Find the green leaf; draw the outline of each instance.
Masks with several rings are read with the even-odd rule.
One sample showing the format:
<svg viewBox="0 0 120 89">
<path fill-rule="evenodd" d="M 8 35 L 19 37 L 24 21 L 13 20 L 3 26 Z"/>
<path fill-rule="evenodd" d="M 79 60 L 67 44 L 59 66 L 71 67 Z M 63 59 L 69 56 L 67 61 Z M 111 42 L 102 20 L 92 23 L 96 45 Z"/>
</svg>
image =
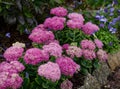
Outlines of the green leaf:
<svg viewBox="0 0 120 89">
<path fill-rule="evenodd" d="M 24 89 L 28 89 L 29 88 L 30 80 L 29 78 L 24 78 L 24 80 L 22 88 Z"/>
<path fill-rule="evenodd" d="M 37 78 L 35 78 L 36 83 L 39 85 L 43 84 L 42 83 L 42 80 L 40 76 L 37 76 Z"/>
<path fill-rule="evenodd" d="M 0 13 L 2 11 L 2 7 L 0 5 Z"/>
<path fill-rule="evenodd" d="M 88 73 L 88 69 L 87 69 L 83 67 L 81 67 L 81 73 L 85 75 L 89 74 Z"/>
<path fill-rule="evenodd" d="M 85 67 L 86 68 L 92 68 L 92 61 L 91 60 L 87 60 L 83 59 L 82 61 L 81 59 L 81 65 Z"/>
<path fill-rule="evenodd" d="M 42 85 L 43 88 L 48 89 L 49 85 L 47 83 L 43 82 Z"/>
<path fill-rule="evenodd" d="M 50 59 L 50 61 L 54 62 L 56 58 L 53 56 L 51 56 Z"/>
<path fill-rule="evenodd" d="M 93 64 L 94 68 L 96 69 L 100 68 L 100 64 L 98 60 L 96 59 Z"/>
<path fill-rule="evenodd" d="M 32 18 L 34 16 L 29 12 L 24 12 L 25 16 L 29 18 Z"/>
<path fill-rule="evenodd" d="M 61 4 L 63 2 L 60 0 L 54 0 L 56 3 Z"/>
<path fill-rule="evenodd" d="M 30 88 L 25 88 L 28 89 L 37 89 L 35 88 L 40 87 L 35 83 L 37 82 L 32 82 L 30 86 Z M 38 88 L 41 89 L 43 88 Z"/>
</svg>

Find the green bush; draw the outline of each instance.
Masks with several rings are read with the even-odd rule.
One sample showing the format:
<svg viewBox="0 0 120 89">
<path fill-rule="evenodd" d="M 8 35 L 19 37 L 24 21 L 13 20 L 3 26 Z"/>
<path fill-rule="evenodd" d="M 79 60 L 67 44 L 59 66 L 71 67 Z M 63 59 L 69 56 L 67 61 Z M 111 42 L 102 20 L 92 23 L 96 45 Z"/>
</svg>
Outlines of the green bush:
<svg viewBox="0 0 120 89">
<path fill-rule="evenodd" d="M 60 5 L 64 3 L 64 0 L 0 0 L 0 17 L 3 18 L 4 18 L 5 23 L 11 25 L 15 25 L 16 23 L 17 27 L 16 30 L 20 31 L 20 33 L 23 33 L 25 29 L 30 30 L 37 25 L 39 25 L 37 24 L 41 22 L 47 17 L 49 17 L 49 9 L 56 6 Z"/>
</svg>

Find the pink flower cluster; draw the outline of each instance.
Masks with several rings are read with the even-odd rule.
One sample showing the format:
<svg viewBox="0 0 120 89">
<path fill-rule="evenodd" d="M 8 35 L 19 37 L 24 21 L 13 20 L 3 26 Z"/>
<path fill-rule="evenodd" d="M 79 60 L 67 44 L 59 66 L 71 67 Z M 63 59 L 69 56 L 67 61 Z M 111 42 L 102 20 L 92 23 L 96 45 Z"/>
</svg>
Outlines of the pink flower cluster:
<svg viewBox="0 0 120 89">
<path fill-rule="evenodd" d="M 98 48 L 102 48 L 103 46 L 102 40 L 101 42 L 99 39 L 95 39 L 94 41 L 96 45 Z"/>
<path fill-rule="evenodd" d="M 97 57 L 96 56 L 96 55 L 94 51 L 92 50 L 84 49 L 86 50 L 82 50 L 84 58 L 88 60 L 92 60 Z"/>
<path fill-rule="evenodd" d="M 54 82 L 60 79 L 61 75 L 61 72 L 59 67 L 57 63 L 49 62 L 45 64 L 39 66 L 38 70 L 38 74 L 41 76 L 45 77 L 45 78 Z"/>
<path fill-rule="evenodd" d="M 62 88 L 60 89 L 72 89 L 73 85 L 73 83 L 67 79 L 68 80 L 65 80 L 62 82 L 60 87 Z"/>
<path fill-rule="evenodd" d="M 23 64 L 18 61 L 11 61 L 10 63 L 6 62 L 4 62 L 0 63 L 0 72 L 6 72 L 13 73 L 17 73 L 22 72 L 25 68 Z"/>
<path fill-rule="evenodd" d="M 10 63 L 6 62 L 4 62 L 0 63 L 0 89 L 6 89 L 10 88 L 15 89 L 19 88 L 22 84 L 23 80 L 22 79 L 19 75 L 18 73 L 23 71 L 25 68 L 23 64 L 18 61 L 11 61 Z"/>
<path fill-rule="evenodd" d="M 50 14 L 52 14 L 58 16 L 66 16 L 68 11 L 66 11 L 68 10 L 62 7 L 55 7 L 57 8 L 52 8 L 50 12 Z"/>
<path fill-rule="evenodd" d="M 62 74 L 63 74 L 67 76 L 73 76 L 73 74 L 80 70 L 80 66 L 74 62 L 71 58 L 67 57 L 61 57 L 59 58 L 58 59 L 57 57 L 56 62 L 59 66 Z"/>
<path fill-rule="evenodd" d="M 90 35 L 91 35 L 98 31 L 99 29 L 100 28 L 96 25 L 90 22 L 87 22 L 86 24 L 82 26 L 82 30 L 85 34 Z"/>
<path fill-rule="evenodd" d="M 22 47 L 10 46 L 12 47 L 10 47 L 5 51 L 3 55 L 4 57 L 4 59 L 5 57 L 7 61 L 16 61 L 21 57 L 24 50 Z"/>
<path fill-rule="evenodd" d="M 82 15 L 77 13 L 70 13 L 69 15 L 68 13 L 68 18 L 71 19 L 67 21 L 67 25 L 69 28 L 76 29 L 80 29 L 83 25 L 84 19 Z"/>
<path fill-rule="evenodd" d="M 62 30 L 64 28 L 64 24 L 66 20 L 64 17 L 60 17 L 54 16 L 55 17 L 48 18 L 45 20 L 44 25 L 45 27 L 49 29 L 57 31 L 55 30 Z"/>
<path fill-rule="evenodd" d="M 30 48 L 32 49 L 28 49 L 25 54 L 24 57 L 24 61 L 25 59 L 26 64 L 30 64 L 35 65 L 41 62 L 42 61 L 48 61 L 49 59 L 49 55 L 45 52 L 44 51 L 39 49 L 40 48 Z"/>
<path fill-rule="evenodd" d="M 105 51 L 101 49 L 99 49 L 97 53 L 98 60 L 99 59 L 102 61 L 106 61 L 108 59 L 108 55 L 107 55 L 106 51 Z"/>
<path fill-rule="evenodd" d="M 43 50 L 52 56 L 59 57 L 61 57 L 62 53 L 62 48 L 58 43 L 52 42 L 47 45 L 44 45 L 43 48 Z"/>
<path fill-rule="evenodd" d="M 43 24 L 39 24 L 39 25 L 35 27 L 32 31 L 32 33 L 35 32 L 37 32 L 41 30 L 44 31 L 48 30 L 46 29 L 45 28 Z"/>
<path fill-rule="evenodd" d="M 94 43 L 95 42 L 93 42 L 90 40 L 85 39 L 87 40 L 82 40 L 80 44 L 82 48 L 83 49 L 87 49 L 94 50 L 96 47 Z"/>
<path fill-rule="evenodd" d="M 62 50 L 67 50 L 70 45 L 68 44 L 63 44 L 62 48 L 64 49 Z"/>
<path fill-rule="evenodd" d="M 4 72 L 0 72 L 0 89 L 17 89 L 21 87 L 23 80 L 19 75 L 20 74 L 14 73 Z"/>
<path fill-rule="evenodd" d="M 37 29 L 33 30 L 31 34 L 29 35 L 29 39 L 33 41 L 34 42 L 39 43 L 43 43 L 44 44 L 50 41 L 53 41 L 54 40 L 54 36 L 53 32 L 49 31 L 41 30 L 35 30 Z"/>
<path fill-rule="evenodd" d="M 66 53 L 69 55 L 70 55 L 71 58 L 74 58 L 76 56 L 77 57 L 81 57 L 82 55 L 82 51 L 79 47 L 75 46 L 70 46 L 69 46 L 67 51 L 66 49 Z"/>
</svg>

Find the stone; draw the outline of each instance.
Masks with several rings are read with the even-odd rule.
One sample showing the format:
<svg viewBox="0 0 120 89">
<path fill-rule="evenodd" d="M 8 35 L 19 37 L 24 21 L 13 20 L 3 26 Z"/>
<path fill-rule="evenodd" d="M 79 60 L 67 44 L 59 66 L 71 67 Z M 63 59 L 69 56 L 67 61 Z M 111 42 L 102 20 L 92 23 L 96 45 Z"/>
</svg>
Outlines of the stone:
<svg viewBox="0 0 120 89">
<path fill-rule="evenodd" d="M 117 66 L 120 66 L 120 52 L 116 52 L 118 53 L 110 54 L 108 56 L 108 64 L 110 67 L 113 72 L 114 70 Z"/>
<path fill-rule="evenodd" d="M 107 63 L 105 62 L 100 62 L 101 65 L 99 69 L 97 69 L 93 72 L 93 76 L 97 79 L 100 84 L 101 85 L 105 85 L 107 82 L 107 78 L 111 72 L 111 71 Z"/>
<path fill-rule="evenodd" d="M 84 84 L 84 85 L 77 89 L 101 89 L 101 87 L 99 83 L 95 77 L 94 77 L 90 74 L 88 74 L 85 79 Z"/>
</svg>

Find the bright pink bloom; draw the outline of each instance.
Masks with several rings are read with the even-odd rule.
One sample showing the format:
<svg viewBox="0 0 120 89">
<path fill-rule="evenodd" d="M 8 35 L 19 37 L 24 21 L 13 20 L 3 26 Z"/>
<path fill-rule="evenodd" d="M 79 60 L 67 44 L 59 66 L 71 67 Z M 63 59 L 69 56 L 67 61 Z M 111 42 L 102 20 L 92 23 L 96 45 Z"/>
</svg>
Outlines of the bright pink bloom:
<svg viewBox="0 0 120 89">
<path fill-rule="evenodd" d="M 63 7 L 55 7 L 57 8 L 52 8 L 50 12 L 50 14 L 52 14 L 58 16 L 66 16 L 68 11 L 66 11 L 68 10 Z"/>
<path fill-rule="evenodd" d="M 85 34 L 90 35 L 91 35 L 98 31 L 99 29 L 100 28 L 96 25 L 90 22 L 87 22 L 84 26 L 83 24 L 82 30 Z"/>
<path fill-rule="evenodd" d="M 67 22 L 67 26 L 72 29 L 79 29 L 83 26 L 83 22 L 71 20 L 68 20 Z"/>
<path fill-rule="evenodd" d="M 41 30 L 37 31 L 33 31 L 29 36 L 29 40 L 30 39 L 34 42 L 39 43 L 43 43 L 44 44 L 50 42 L 48 41 L 53 41 L 54 39 L 54 34 L 50 31 L 46 31 Z"/>
<path fill-rule="evenodd" d="M 45 64 L 39 66 L 38 70 L 38 74 L 41 76 L 45 77 L 45 78 L 54 82 L 60 79 L 61 75 L 60 69 L 57 63 L 49 62 Z"/>
<path fill-rule="evenodd" d="M 93 42 L 90 40 L 85 39 L 87 40 L 82 40 L 80 44 L 82 48 L 83 49 L 87 49 L 94 50 L 96 47 L 94 43 L 95 42 Z"/>
<path fill-rule="evenodd" d="M 67 79 L 68 80 L 65 80 L 62 82 L 60 87 L 62 88 L 60 89 L 72 89 L 73 85 L 73 83 Z"/>
<path fill-rule="evenodd" d="M 56 63 L 60 66 L 61 73 L 67 76 L 73 76 L 73 74 L 80 70 L 80 66 L 74 62 L 71 58 L 67 57 L 61 57 L 56 59 Z"/>
<path fill-rule="evenodd" d="M 84 19 L 82 15 L 78 13 L 70 13 L 69 15 L 68 13 L 68 18 L 75 21 L 78 21 L 83 23 L 84 21 Z"/>
<path fill-rule="evenodd" d="M 67 51 L 66 49 L 66 53 L 69 55 L 70 55 L 71 58 L 74 58 L 76 56 L 77 57 L 81 57 L 82 55 L 82 51 L 79 47 L 75 46 L 70 46 L 69 46 Z"/>
<path fill-rule="evenodd" d="M 94 41 L 96 45 L 98 48 L 102 48 L 103 46 L 102 40 L 101 42 L 99 39 L 95 39 Z"/>
<path fill-rule="evenodd" d="M 22 72 L 25 68 L 23 64 L 18 61 L 11 61 L 10 64 L 14 67 L 12 68 L 18 71 L 16 72 Z"/>
<path fill-rule="evenodd" d="M 49 55 L 45 54 L 47 52 L 42 52 L 44 51 L 37 48 L 30 48 L 32 49 L 28 49 L 25 54 L 24 57 L 24 61 L 25 59 L 26 64 L 30 64 L 35 65 L 41 62 L 42 61 L 48 61 L 49 59 Z M 46 55 L 46 56 L 45 57 L 45 55 Z"/>
<path fill-rule="evenodd" d="M 62 53 L 62 47 L 57 43 L 52 42 L 47 45 L 44 45 L 43 48 L 43 50 L 52 56 L 59 57 L 61 57 Z"/>
<path fill-rule="evenodd" d="M 94 51 L 93 50 L 89 50 L 85 49 L 86 50 L 82 50 L 84 58 L 87 60 L 92 60 L 97 57 L 96 56 L 96 55 Z"/>
<path fill-rule="evenodd" d="M 71 19 L 67 21 L 67 25 L 69 28 L 76 29 L 81 29 L 82 25 L 83 27 L 84 20 L 83 16 L 81 14 L 75 13 L 70 13 L 69 15 L 68 13 L 68 18 Z"/>
<path fill-rule="evenodd" d="M 108 58 L 108 54 L 106 53 L 107 52 L 101 49 L 99 49 L 97 53 L 97 55 L 98 59 L 102 61 L 106 61 Z"/>
<path fill-rule="evenodd" d="M 44 23 L 44 26 L 49 29 L 54 30 L 62 30 L 64 28 L 64 24 L 66 20 L 65 18 L 61 17 L 60 17 L 55 16 L 51 18 L 47 18 Z"/>
<path fill-rule="evenodd" d="M 20 47 L 12 46 L 8 48 L 4 53 L 5 54 L 3 54 L 7 61 L 16 61 L 21 57 L 24 50 L 22 47 Z"/>
</svg>

